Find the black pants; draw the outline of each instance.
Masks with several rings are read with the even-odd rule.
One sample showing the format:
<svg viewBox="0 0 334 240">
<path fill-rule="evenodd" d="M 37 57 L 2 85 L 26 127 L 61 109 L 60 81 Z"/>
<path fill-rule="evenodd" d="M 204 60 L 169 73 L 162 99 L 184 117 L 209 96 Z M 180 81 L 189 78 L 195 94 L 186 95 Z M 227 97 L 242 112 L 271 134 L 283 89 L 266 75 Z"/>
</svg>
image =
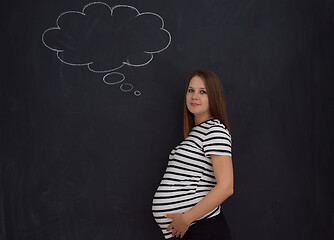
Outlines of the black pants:
<svg viewBox="0 0 334 240">
<path fill-rule="evenodd" d="M 183 238 L 174 238 L 172 239 L 183 240 L 230 240 L 231 238 L 230 230 L 228 226 L 224 216 L 222 212 L 216 216 L 206 219 L 201 220 L 190 226 Z"/>
</svg>

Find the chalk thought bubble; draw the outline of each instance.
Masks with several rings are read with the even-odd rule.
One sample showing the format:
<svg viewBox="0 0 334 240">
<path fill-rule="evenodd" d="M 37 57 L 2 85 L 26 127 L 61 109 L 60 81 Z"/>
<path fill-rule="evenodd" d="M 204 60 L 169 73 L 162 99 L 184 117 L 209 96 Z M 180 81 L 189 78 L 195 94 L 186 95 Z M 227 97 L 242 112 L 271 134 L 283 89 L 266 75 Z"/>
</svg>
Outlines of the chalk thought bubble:
<svg viewBox="0 0 334 240">
<path fill-rule="evenodd" d="M 42 41 L 45 46 L 51 50 L 56 52 L 57 57 L 62 63 L 74 66 L 87 66 L 90 71 L 97 73 L 109 73 L 118 70 L 126 65 L 133 67 L 140 67 L 148 64 L 153 60 L 153 55 L 164 51 L 171 44 L 171 35 L 164 27 L 164 21 L 158 14 L 150 12 L 145 12 L 141 13 L 134 7 L 126 5 L 116 5 L 111 8 L 108 4 L 101 2 L 94 2 L 85 6 L 81 12 L 77 11 L 68 11 L 60 14 L 56 21 L 56 27 L 48 28 L 42 35 Z M 121 75 L 106 75 L 103 79 L 105 83 L 110 84 L 113 82 L 121 83 L 125 78 L 125 76 L 117 80 Z M 123 83 L 124 84 L 120 87 L 122 91 L 132 91 L 132 84 Z M 141 92 L 137 91 L 134 95 L 139 96 Z"/>
</svg>

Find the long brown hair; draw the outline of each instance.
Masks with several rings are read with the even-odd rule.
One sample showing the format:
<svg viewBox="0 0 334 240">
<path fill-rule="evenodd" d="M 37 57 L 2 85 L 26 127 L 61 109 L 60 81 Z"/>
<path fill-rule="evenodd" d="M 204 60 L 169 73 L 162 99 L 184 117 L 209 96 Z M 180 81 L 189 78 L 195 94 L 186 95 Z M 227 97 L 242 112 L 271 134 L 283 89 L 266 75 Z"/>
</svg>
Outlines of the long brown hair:
<svg viewBox="0 0 334 240">
<path fill-rule="evenodd" d="M 184 111 L 183 126 L 184 138 L 188 137 L 189 133 L 194 126 L 195 125 L 194 116 L 188 109 L 186 103 L 186 96 L 191 79 L 196 76 L 200 77 L 204 82 L 207 92 L 211 114 L 218 119 L 225 125 L 231 135 L 231 130 L 227 118 L 225 101 L 222 84 L 218 76 L 214 73 L 208 70 L 195 70 L 188 77 L 186 86 L 185 90 L 184 103 Z"/>
</svg>

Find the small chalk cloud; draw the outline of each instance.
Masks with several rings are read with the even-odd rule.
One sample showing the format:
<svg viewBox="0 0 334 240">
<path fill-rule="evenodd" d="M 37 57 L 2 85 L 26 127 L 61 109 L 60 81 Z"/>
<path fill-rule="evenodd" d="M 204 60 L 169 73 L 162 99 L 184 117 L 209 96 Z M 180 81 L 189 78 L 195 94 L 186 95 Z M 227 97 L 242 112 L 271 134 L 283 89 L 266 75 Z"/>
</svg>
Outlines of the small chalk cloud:
<svg viewBox="0 0 334 240">
<path fill-rule="evenodd" d="M 147 65 L 153 60 L 154 54 L 157 54 L 167 49 L 171 42 L 171 35 L 164 27 L 164 21 L 157 13 L 147 12 L 140 13 L 135 7 L 127 5 L 116 5 L 112 7 L 105 3 L 101 2 L 93 2 L 86 5 L 81 12 L 77 11 L 68 11 L 60 14 L 56 21 L 56 26 L 45 30 L 42 35 L 42 41 L 45 46 L 56 53 L 59 60 L 63 63 L 72 66 L 87 66 L 90 71 L 97 73 L 106 73 L 102 80 L 107 84 L 112 85 L 120 84 L 120 89 L 124 92 L 128 92 L 133 90 L 132 84 L 128 83 L 124 83 L 125 77 L 122 73 L 118 72 L 125 65 L 132 67 L 141 67 Z M 140 91 L 134 91 L 135 96 L 141 96 Z"/>
</svg>

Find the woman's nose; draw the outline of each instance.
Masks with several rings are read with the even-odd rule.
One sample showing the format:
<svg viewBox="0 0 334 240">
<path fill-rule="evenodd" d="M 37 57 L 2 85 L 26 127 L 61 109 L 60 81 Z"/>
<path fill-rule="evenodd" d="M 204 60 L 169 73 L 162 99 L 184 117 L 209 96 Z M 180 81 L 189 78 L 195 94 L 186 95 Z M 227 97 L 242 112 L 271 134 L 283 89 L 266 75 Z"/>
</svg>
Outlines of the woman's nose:
<svg viewBox="0 0 334 240">
<path fill-rule="evenodd" d="M 194 99 L 198 99 L 198 97 L 197 93 L 193 93 L 192 98 Z"/>
</svg>

